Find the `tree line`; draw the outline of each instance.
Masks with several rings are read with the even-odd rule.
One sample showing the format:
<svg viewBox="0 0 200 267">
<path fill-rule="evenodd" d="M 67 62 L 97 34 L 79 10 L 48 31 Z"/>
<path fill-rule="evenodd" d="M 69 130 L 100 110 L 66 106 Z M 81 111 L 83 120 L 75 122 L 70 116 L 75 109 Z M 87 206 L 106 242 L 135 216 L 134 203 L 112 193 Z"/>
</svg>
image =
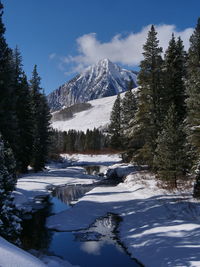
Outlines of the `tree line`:
<svg viewBox="0 0 200 267">
<path fill-rule="evenodd" d="M 133 94 L 131 90 L 126 93 L 123 100 L 119 94 L 112 109 L 109 131 L 112 147 L 115 148 L 120 147 L 124 152 L 124 158 L 142 164 L 148 165 L 150 170 L 154 171 L 159 178 L 172 187 L 176 189 L 178 180 L 187 178 L 193 173 L 196 178 L 196 182 L 194 186 L 194 197 L 200 197 L 200 165 L 199 163 L 200 155 L 200 52 L 200 18 L 190 40 L 190 47 L 187 54 L 184 48 L 183 43 L 180 37 L 176 38 L 173 33 L 167 49 L 163 56 L 163 50 L 159 45 L 159 41 L 157 37 L 157 33 L 153 24 L 148 34 L 146 42 L 143 47 L 143 59 L 140 64 L 140 70 L 138 76 L 138 91 Z"/>
<path fill-rule="evenodd" d="M 46 98 L 40 84 L 41 79 L 38 74 L 36 64 L 34 67 L 31 80 L 29 82 L 23 69 L 22 58 L 18 48 L 12 50 L 8 45 L 5 38 L 5 27 L 2 20 L 3 12 L 3 6 L 0 1 L 0 194 L 0 235 L 5 237 L 10 240 L 14 241 L 20 231 L 20 221 L 15 210 L 12 197 L 12 191 L 14 190 L 17 179 L 17 174 L 26 172 L 29 165 L 32 166 L 35 171 L 39 171 L 43 169 L 46 160 L 49 140 L 49 136 L 50 114 Z"/>
<path fill-rule="evenodd" d="M 57 158 L 60 153 L 80 153 L 93 152 L 93 153 L 97 152 L 104 151 L 108 149 L 109 143 L 108 136 L 98 129 L 94 128 L 93 130 L 87 130 L 86 132 L 73 130 L 65 131 L 63 132 L 55 130 L 52 131 L 51 140 L 51 145 L 49 153 L 50 158 L 55 159 Z"/>
</svg>

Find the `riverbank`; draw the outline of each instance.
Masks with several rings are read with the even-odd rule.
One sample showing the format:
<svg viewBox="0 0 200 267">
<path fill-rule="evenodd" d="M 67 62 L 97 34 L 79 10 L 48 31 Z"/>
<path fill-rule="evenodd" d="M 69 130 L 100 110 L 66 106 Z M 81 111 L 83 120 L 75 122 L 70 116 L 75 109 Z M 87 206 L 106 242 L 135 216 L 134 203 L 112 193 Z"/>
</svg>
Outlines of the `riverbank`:
<svg viewBox="0 0 200 267">
<path fill-rule="evenodd" d="M 103 165 L 107 165 L 121 161 L 121 159 L 118 154 L 108 155 L 84 155 L 74 154 L 66 158 L 64 162 L 58 163 L 51 163 L 44 172 L 26 174 L 19 178 L 16 186 L 16 190 L 14 193 L 15 203 L 18 209 L 31 213 L 32 212 L 43 207 L 43 199 L 51 194 L 51 188 L 67 184 L 69 185 L 82 184 L 91 184 L 99 181 L 100 177 L 92 175 L 88 175 L 85 170 L 85 169 L 80 166 L 70 166 L 73 165 L 82 165 L 81 162 L 84 156 L 84 163 L 88 165 L 94 165 L 95 162 L 99 162 Z M 5 267 L 24 267 L 31 266 L 29 267 L 43 266 L 60 267 L 58 266 L 69 267 L 73 266 L 68 261 L 60 259 L 59 257 L 40 255 L 40 260 L 21 249 L 11 244 L 2 238 L 0 238 L 0 266 Z"/>
<path fill-rule="evenodd" d="M 92 175 L 88 175 L 85 170 L 82 166 L 87 165 L 95 165 L 95 164 L 107 166 L 121 161 L 121 158 L 119 154 L 94 155 L 74 154 L 69 155 L 64 153 L 62 156 L 64 161 L 60 163 L 52 163 L 46 166 L 46 170 L 42 172 L 36 173 L 31 173 L 24 175 L 20 178 L 18 180 L 14 194 L 15 198 L 15 203 L 19 209 L 31 209 L 31 208 L 37 197 L 43 197 L 50 194 L 50 190 L 49 192 L 48 189 L 56 186 L 67 184 L 89 184 L 94 183 L 99 181 L 99 177 Z"/>
<path fill-rule="evenodd" d="M 144 171 L 129 175 L 124 182 L 116 186 L 104 187 L 96 187 L 79 200 L 75 206 L 71 209 L 50 217 L 47 224 L 49 228 L 56 229 L 60 231 L 68 231 L 86 228 L 97 218 L 103 216 L 109 212 L 120 215 L 123 220 L 120 224 L 120 239 L 127 248 L 131 255 L 138 260 L 145 266 L 150 267 L 200 266 L 200 207 L 199 202 L 192 200 L 192 187 L 184 191 L 169 192 L 158 187 L 155 177 Z"/>
<path fill-rule="evenodd" d="M 86 193 L 83 197 L 79 199 L 73 207 L 49 217 L 47 222 L 48 228 L 60 231 L 75 231 L 79 229 L 88 229 L 98 218 L 106 216 L 109 213 L 118 214 L 122 219 L 119 225 L 119 231 L 118 236 L 133 258 L 135 258 L 145 266 L 150 267 L 163 267 L 188 266 L 195 267 L 200 266 L 200 207 L 199 202 L 192 199 L 192 189 L 191 185 L 187 190 L 169 192 L 159 187 L 154 176 L 145 171 L 136 172 L 136 171 L 126 177 L 124 182 L 114 186 L 99 186 Z M 17 186 L 16 196 L 15 200 L 19 208 L 26 207 L 27 210 L 31 208 L 34 201 L 39 202 L 38 197 L 50 194 L 47 188 L 54 186 L 66 184 L 89 184 L 99 181 L 100 177 L 86 174 L 85 169 L 80 166 L 72 166 L 65 169 L 51 165 L 45 172 L 27 175 L 19 179 Z M 87 164 L 92 165 L 98 163 L 106 166 L 106 162 L 117 163 L 120 159 L 118 155 L 113 155 L 104 157 L 100 155 L 98 160 L 98 155 L 94 156 L 82 155 L 71 155 L 67 160 L 72 164 L 83 165 Z M 57 266 L 72 266 L 68 263 L 59 263 L 54 261 Z M 50 259 L 46 258 L 45 264 L 49 265 Z M 25 265 L 20 265 L 20 267 L 25 267 Z M 14 252 L 18 253 L 18 249 Z"/>
</svg>

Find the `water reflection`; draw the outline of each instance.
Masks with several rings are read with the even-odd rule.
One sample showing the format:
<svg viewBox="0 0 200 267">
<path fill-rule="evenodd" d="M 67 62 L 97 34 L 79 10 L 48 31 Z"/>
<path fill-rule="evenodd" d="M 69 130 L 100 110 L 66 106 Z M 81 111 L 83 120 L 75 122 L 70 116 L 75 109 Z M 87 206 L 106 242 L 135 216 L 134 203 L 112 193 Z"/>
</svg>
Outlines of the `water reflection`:
<svg viewBox="0 0 200 267">
<path fill-rule="evenodd" d="M 107 214 L 107 216 L 97 219 L 88 229 L 84 229 L 74 232 L 56 232 L 49 230 L 45 227 L 46 219 L 50 215 L 64 210 L 70 208 L 70 205 L 81 197 L 87 192 L 93 189 L 95 185 L 92 184 L 88 185 L 70 185 L 56 188 L 53 190 L 51 198 L 46 199 L 46 203 L 45 208 L 39 210 L 33 214 L 31 219 L 25 220 L 23 222 L 23 227 L 24 227 L 21 238 L 23 248 L 27 250 L 35 249 L 40 253 L 57 256 L 70 262 L 74 265 L 79 265 L 82 267 L 109 267 L 113 266 L 117 267 L 126 266 L 126 267 L 133 266 L 141 266 L 132 259 L 131 259 L 124 249 L 117 240 L 117 231 L 120 220 L 119 216 L 115 214 Z"/>
<path fill-rule="evenodd" d="M 118 267 L 125 266 L 127 267 L 132 266 L 141 266 L 128 256 L 122 246 L 118 242 L 116 238 L 116 232 L 120 218 L 114 214 L 108 214 L 106 217 L 100 218 L 95 221 L 88 229 L 86 229 L 72 233 L 73 232 L 58 232 L 54 234 L 49 250 L 53 253 L 61 257 L 66 260 L 70 261 L 74 265 L 79 265 L 82 267 L 109 267 L 113 266 Z"/>
<path fill-rule="evenodd" d="M 48 250 L 49 245 L 51 242 L 52 236 L 52 232 L 51 232 L 47 229 L 45 225 L 46 223 L 46 218 L 50 215 L 52 210 L 49 201 L 50 200 L 46 200 L 46 204 L 44 208 L 37 211 L 29 216 L 29 219 L 24 219 L 22 222 L 23 231 L 22 232 L 20 238 L 22 245 L 23 249 L 27 250 L 34 249 L 44 251 Z"/>
<path fill-rule="evenodd" d="M 123 251 L 122 247 L 118 244 L 116 237 L 116 233 L 118 225 L 121 219 L 118 215 L 114 214 L 111 213 L 104 217 L 100 218 L 99 218 L 86 230 L 79 231 L 76 233 L 74 233 L 76 239 L 83 242 L 79 248 L 89 254 L 99 255 L 101 254 L 101 250 L 104 246 L 111 245 L 115 245 L 117 249 L 121 252 Z"/>
<path fill-rule="evenodd" d="M 52 193 L 53 197 L 55 197 L 59 199 L 63 202 L 69 205 L 75 201 L 76 201 L 81 197 L 87 192 L 88 192 L 94 188 L 95 186 L 90 184 L 88 185 L 71 185 L 59 187 L 55 188 Z"/>
</svg>

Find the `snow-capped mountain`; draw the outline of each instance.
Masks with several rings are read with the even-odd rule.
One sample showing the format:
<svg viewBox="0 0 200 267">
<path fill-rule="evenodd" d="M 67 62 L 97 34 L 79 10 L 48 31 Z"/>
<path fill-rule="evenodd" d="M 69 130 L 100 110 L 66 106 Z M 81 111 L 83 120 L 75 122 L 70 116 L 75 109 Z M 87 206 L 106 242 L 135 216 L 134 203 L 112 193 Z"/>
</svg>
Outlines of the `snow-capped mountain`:
<svg viewBox="0 0 200 267">
<path fill-rule="evenodd" d="M 92 66 L 87 68 L 84 72 L 80 74 L 51 93 L 47 97 L 49 105 L 52 111 L 58 110 L 64 107 L 68 107 L 73 105 L 77 103 L 81 103 L 89 101 L 94 99 L 98 99 L 104 97 L 112 96 L 125 91 L 128 89 L 128 86 L 131 81 L 133 82 L 133 87 L 137 87 L 137 81 L 136 83 L 137 75 L 133 71 L 124 69 L 113 63 L 107 59 L 103 59 L 96 64 Z"/>
</svg>

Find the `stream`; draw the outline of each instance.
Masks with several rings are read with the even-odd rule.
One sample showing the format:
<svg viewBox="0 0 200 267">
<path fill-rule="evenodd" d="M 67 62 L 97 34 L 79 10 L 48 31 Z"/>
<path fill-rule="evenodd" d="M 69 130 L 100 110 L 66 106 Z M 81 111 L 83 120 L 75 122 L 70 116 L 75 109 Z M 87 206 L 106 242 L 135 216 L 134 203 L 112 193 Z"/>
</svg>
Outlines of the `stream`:
<svg viewBox="0 0 200 267">
<path fill-rule="evenodd" d="M 67 185 L 54 188 L 51 195 L 43 199 L 43 208 L 38 210 L 29 217 L 23 220 L 23 231 L 21 237 L 22 245 L 24 249 L 34 254 L 41 254 L 56 256 L 68 261 L 73 265 L 77 265 L 83 267 L 116 267 L 141 266 L 133 259 L 132 259 L 118 239 L 118 229 L 121 219 L 117 214 L 108 213 L 105 217 L 101 217 L 92 223 L 89 228 L 77 231 L 65 232 L 59 232 L 50 230 L 45 226 L 46 218 L 54 214 L 71 208 L 75 202 L 87 192 L 91 190 L 95 187 L 94 184 L 84 185 Z M 103 166 L 84 166 L 88 174 L 92 175 L 100 173 L 101 176 Z"/>
</svg>

